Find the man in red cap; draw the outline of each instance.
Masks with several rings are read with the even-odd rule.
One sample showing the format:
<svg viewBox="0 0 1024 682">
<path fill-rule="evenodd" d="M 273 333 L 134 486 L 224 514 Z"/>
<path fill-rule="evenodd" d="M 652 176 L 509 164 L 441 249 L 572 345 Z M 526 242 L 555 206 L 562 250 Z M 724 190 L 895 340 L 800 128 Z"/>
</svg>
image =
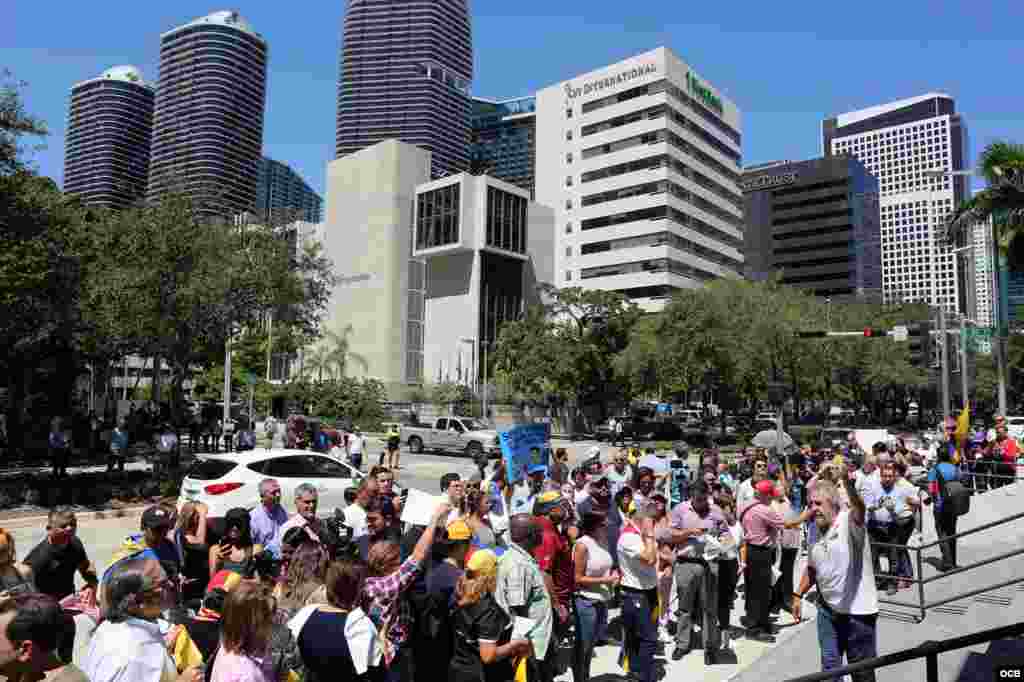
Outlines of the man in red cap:
<svg viewBox="0 0 1024 682">
<path fill-rule="evenodd" d="M 766 479 L 756 483 L 754 487 L 754 501 L 742 511 L 740 520 L 746 545 L 745 590 L 745 614 L 740 623 L 748 630 L 746 638 L 764 642 L 774 642 L 775 630 L 771 624 L 770 611 L 773 584 L 772 575 L 773 555 L 780 531 L 787 526 L 782 517 L 769 505 L 775 493 L 774 482 Z"/>
</svg>

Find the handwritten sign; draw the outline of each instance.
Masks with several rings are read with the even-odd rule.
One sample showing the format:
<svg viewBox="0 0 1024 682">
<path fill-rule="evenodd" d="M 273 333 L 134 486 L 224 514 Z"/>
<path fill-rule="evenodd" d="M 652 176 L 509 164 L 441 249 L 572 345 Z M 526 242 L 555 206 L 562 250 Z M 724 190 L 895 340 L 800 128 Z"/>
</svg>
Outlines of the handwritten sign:
<svg viewBox="0 0 1024 682">
<path fill-rule="evenodd" d="M 499 432 L 499 439 L 503 460 L 505 464 L 509 482 L 513 483 L 523 480 L 532 467 L 542 466 L 546 469 L 550 459 L 550 424 L 530 424 L 515 426 L 509 430 Z"/>
<path fill-rule="evenodd" d="M 427 526 L 432 522 L 433 516 L 442 500 L 438 497 L 415 489 L 410 488 L 403 506 L 401 521 L 412 525 Z"/>
</svg>

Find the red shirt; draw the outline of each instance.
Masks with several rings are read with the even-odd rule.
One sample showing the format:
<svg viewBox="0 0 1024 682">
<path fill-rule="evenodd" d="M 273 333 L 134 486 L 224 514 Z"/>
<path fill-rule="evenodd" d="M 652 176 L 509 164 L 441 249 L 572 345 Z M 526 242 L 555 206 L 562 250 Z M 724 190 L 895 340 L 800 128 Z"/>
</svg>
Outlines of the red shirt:
<svg viewBox="0 0 1024 682">
<path fill-rule="evenodd" d="M 1020 453 L 1020 448 L 1016 440 L 1008 437 L 1002 442 L 996 441 L 996 447 L 1000 448 L 1002 462 L 1011 464 L 1015 463 Z"/>
<path fill-rule="evenodd" d="M 549 573 L 552 577 L 555 593 L 558 600 L 563 606 L 569 607 L 574 589 L 574 568 L 569 544 L 566 538 L 561 535 L 548 517 L 544 516 L 537 516 L 533 519 L 539 524 L 542 530 L 542 541 L 533 551 L 533 555 L 542 571 Z"/>
<path fill-rule="evenodd" d="M 755 501 L 742 513 L 742 528 L 745 541 L 750 545 L 765 546 L 773 545 L 778 537 L 779 532 L 783 529 L 784 522 L 781 516 L 766 504 Z"/>
</svg>

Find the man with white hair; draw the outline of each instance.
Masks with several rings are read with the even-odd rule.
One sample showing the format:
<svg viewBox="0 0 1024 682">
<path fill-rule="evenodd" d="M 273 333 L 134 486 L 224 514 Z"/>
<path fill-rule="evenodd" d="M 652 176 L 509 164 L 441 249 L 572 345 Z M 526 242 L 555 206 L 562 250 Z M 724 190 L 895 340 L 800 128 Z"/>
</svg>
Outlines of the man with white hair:
<svg viewBox="0 0 1024 682">
<path fill-rule="evenodd" d="M 628 455 L 624 448 L 614 454 L 611 466 L 606 469 L 606 474 L 611 485 L 611 495 L 613 496 L 619 492 L 625 486 L 630 485 L 634 477 L 634 473 L 628 462 Z"/>
<path fill-rule="evenodd" d="M 877 636 L 878 598 L 871 549 L 866 528 L 866 507 L 851 478 L 847 476 L 842 479 L 851 507 L 843 512 L 840 504 L 839 489 L 826 480 L 819 481 L 810 496 L 810 508 L 819 532 L 819 539 L 810 550 L 807 565 L 797 593 L 793 598 L 793 617 L 800 620 L 802 598 L 816 584 L 820 598 L 817 614 L 817 627 L 823 672 L 844 666 L 843 656 L 848 664 L 875 657 L 877 653 Z M 872 670 L 856 673 L 851 676 L 854 682 L 874 682 L 876 673 Z"/>
</svg>

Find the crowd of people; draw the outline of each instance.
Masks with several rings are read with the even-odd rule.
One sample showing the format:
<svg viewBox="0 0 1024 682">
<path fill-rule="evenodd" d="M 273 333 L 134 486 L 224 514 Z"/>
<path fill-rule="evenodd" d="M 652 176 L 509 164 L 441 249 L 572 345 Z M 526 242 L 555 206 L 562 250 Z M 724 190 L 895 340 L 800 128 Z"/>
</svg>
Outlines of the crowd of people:
<svg viewBox="0 0 1024 682">
<path fill-rule="evenodd" d="M 933 505 L 944 570 L 956 568 L 956 500 L 950 484 L 960 479 L 964 460 L 949 438 L 929 473 L 928 494 L 907 480 L 910 452 L 878 442 L 867 454 L 851 443 L 834 451 L 805 449 L 783 456 L 751 449 L 729 463 L 706 451 L 692 474 L 685 445 L 670 454 L 593 447 L 574 468 L 560 449 L 548 463 L 526 468 L 513 482 L 503 461 L 482 467 L 466 480 L 451 472 L 440 479 L 439 500 L 429 523 L 402 523 L 405 496 L 396 489 L 394 470 L 378 464 L 350 493 L 348 507 L 320 516 L 316 486 L 296 487 L 293 514 L 286 513 L 277 480 L 263 479 L 255 508 L 230 510 L 223 519 L 208 519 L 205 505 L 153 506 L 141 514 L 140 533 L 127 539 L 99 576 L 78 536 L 75 514 L 57 509 L 49 515 L 46 538 L 19 563 L 12 534 L 0 529 L 0 673 L 10 680 L 39 680 L 43 671 L 56 669 L 59 682 L 313 682 L 330 680 L 435 681 L 439 672 L 458 682 L 547 682 L 569 671 L 577 682 L 586 682 L 598 647 L 615 646 L 623 672 L 639 682 L 653 682 L 659 641 L 676 661 L 699 648 L 708 666 L 726 658 L 735 637 L 773 642 L 782 613 L 799 622 L 804 598 L 814 589 L 823 670 L 875 656 L 879 592 L 909 588 L 914 571 L 905 548 L 922 505 Z M 734 618 L 736 599 L 742 595 L 743 616 Z M 619 609 L 618 628 L 608 627 L 613 610 Z M 795 575 L 801 554 L 807 554 L 802 574 Z M 86 586 L 75 590 L 76 574 Z"/>
</svg>

